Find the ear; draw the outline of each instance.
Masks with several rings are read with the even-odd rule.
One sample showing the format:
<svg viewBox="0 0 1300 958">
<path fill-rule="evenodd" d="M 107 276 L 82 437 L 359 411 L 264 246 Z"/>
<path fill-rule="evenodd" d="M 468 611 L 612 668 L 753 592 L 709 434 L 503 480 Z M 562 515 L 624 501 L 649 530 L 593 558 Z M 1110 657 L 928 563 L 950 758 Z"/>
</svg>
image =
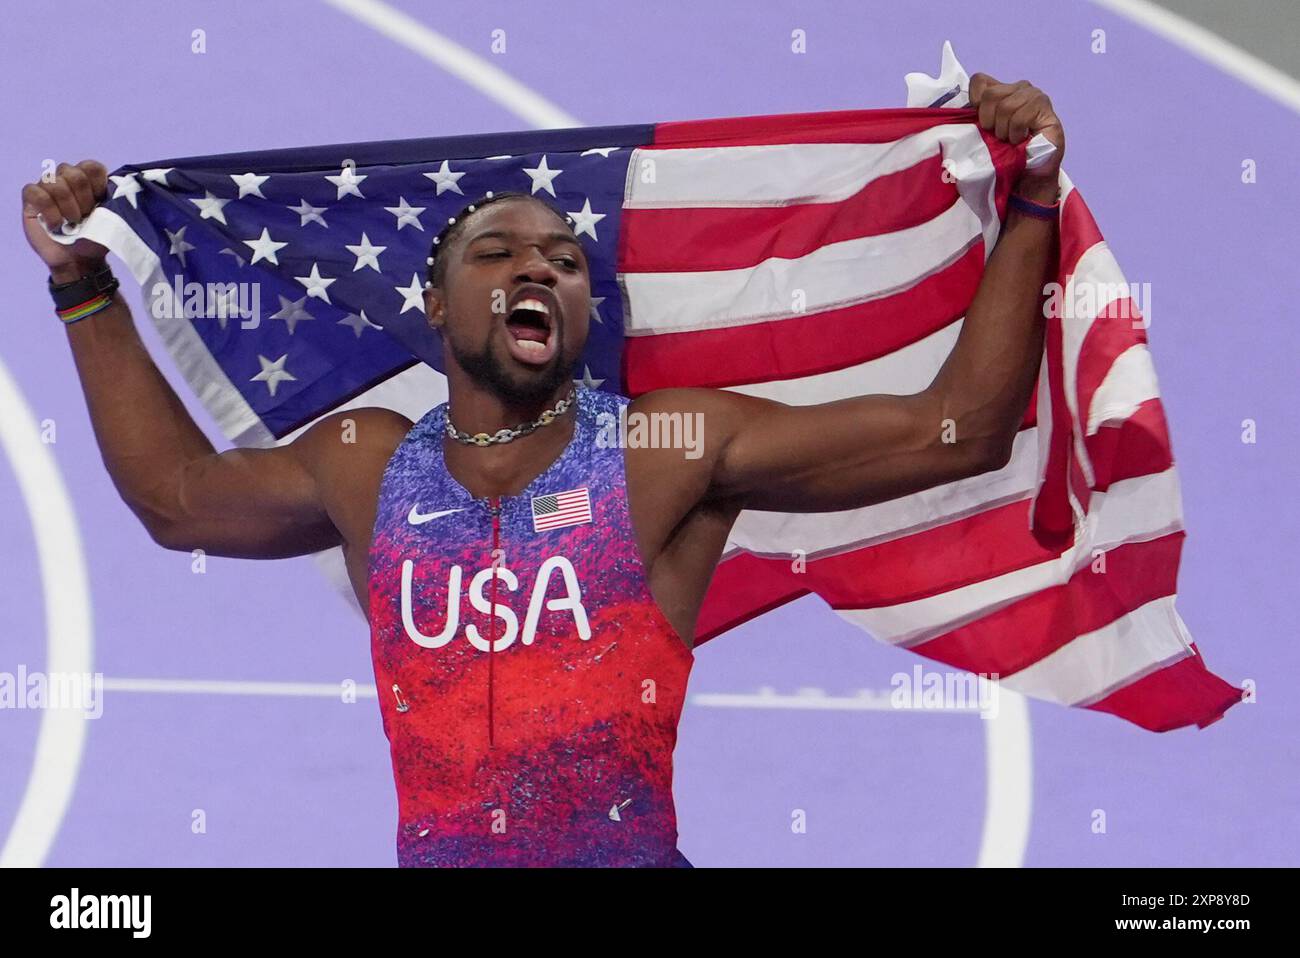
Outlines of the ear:
<svg viewBox="0 0 1300 958">
<path fill-rule="evenodd" d="M 425 288 L 423 294 L 426 317 L 431 328 L 438 329 L 445 325 L 446 317 L 446 304 L 442 294 L 442 290 L 437 287 Z"/>
</svg>

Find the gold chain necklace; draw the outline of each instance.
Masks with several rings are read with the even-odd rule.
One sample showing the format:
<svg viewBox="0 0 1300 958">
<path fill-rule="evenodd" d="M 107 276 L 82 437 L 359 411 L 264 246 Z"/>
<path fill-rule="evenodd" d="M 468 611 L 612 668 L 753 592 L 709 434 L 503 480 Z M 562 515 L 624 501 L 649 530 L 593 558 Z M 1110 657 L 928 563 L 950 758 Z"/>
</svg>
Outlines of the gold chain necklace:
<svg viewBox="0 0 1300 958">
<path fill-rule="evenodd" d="M 503 428 L 492 434 L 482 432 L 471 435 L 454 427 L 450 418 L 450 404 L 447 405 L 445 431 L 448 436 L 458 442 L 468 445 L 486 446 L 492 444 L 507 443 L 521 436 L 529 434 L 539 427 L 548 425 L 569 408 L 576 396 L 576 389 L 571 387 L 567 396 L 556 403 L 553 408 L 543 411 L 539 417 L 531 422 L 521 424 L 511 429 Z"/>
</svg>

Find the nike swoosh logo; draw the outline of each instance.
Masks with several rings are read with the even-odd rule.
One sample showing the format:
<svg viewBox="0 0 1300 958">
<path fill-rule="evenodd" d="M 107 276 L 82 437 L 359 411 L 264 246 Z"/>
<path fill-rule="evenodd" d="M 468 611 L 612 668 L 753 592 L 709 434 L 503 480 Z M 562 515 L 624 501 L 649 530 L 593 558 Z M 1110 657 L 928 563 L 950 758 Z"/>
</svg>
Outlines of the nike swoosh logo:
<svg viewBox="0 0 1300 958">
<path fill-rule="evenodd" d="M 418 513 L 418 504 L 411 508 L 407 518 L 410 525 L 418 525 L 451 514 L 465 510 L 462 509 L 452 509 L 424 514 Z"/>
</svg>

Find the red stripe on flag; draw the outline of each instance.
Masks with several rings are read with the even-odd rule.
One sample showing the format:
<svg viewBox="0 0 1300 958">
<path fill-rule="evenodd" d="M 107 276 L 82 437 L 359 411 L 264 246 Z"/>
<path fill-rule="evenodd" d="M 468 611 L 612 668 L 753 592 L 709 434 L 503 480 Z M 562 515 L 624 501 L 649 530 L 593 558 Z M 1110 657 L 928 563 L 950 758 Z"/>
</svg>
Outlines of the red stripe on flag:
<svg viewBox="0 0 1300 958">
<path fill-rule="evenodd" d="M 931 529 L 837 555 L 810 560 L 804 574 L 810 586 L 834 608 L 863 609 L 893 605 L 933 596 L 1056 558 L 1061 551 L 1043 548 L 1027 534 L 1029 499 L 996 507 Z"/>
<path fill-rule="evenodd" d="M 1105 491 L 1114 482 L 1140 475 L 1161 472 L 1173 465 L 1170 440 L 1161 402 L 1154 398 L 1143 402 L 1136 412 L 1117 426 L 1104 426 L 1086 440 L 1086 446 L 1094 471 L 1097 491 Z"/>
<path fill-rule="evenodd" d="M 940 330 L 962 316 L 979 283 L 984 263 L 983 242 L 978 242 L 956 262 L 908 290 L 889 297 L 831 311 L 715 330 L 633 336 L 626 338 L 622 363 L 628 395 L 634 397 L 653 389 L 681 386 L 721 387 L 815 375 L 877 359 Z"/>
<path fill-rule="evenodd" d="M 1082 342 L 1077 368 L 1076 397 L 1081 420 L 1086 421 L 1093 397 L 1116 359 L 1133 346 L 1147 343 L 1146 332 L 1140 320 L 1135 320 L 1139 315 L 1136 304 L 1126 297 L 1106 306 L 1092 323 Z"/>
<path fill-rule="evenodd" d="M 1115 715 L 1150 731 L 1163 732 L 1193 724 L 1202 729 L 1222 718 L 1225 711 L 1242 700 L 1243 690 L 1235 687 L 1208 671 L 1197 648 L 1198 655 L 1189 656 L 1119 689 L 1086 708 Z"/>
<path fill-rule="evenodd" d="M 1045 344 L 1047 360 L 1051 423 L 1046 475 L 1037 496 L 1032 515 L 1034 536 L 1047 548 L 1060 548 L 1071 540 L 1073 533 L 1073 513 L 1068 496 L 1068 485 L 1072 480 L 1070 469 L 1072 432 L 1069 412 L 1064 400 L 1063 371 L 1063 351 L 1061 319 L 1046 319 Z"/>
<path fill-rule="evenodd" d="M 1104 239 L 1090 210 L 1077 190 L 1071 190 L 1062 207 L 1060 218 L 1059 281 L 1064 285 L 1065 278 L 1075 272 L 1079 259 L 1090 248 Z"/>
</svg>

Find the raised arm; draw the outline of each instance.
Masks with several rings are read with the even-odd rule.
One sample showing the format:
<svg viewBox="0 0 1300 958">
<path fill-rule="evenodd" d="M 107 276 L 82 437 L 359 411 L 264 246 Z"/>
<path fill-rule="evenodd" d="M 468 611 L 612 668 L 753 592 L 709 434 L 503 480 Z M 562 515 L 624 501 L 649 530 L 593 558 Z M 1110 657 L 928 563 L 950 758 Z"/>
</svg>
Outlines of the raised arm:
<svg viewBox="0 0 1300 958">
<path fill-rule="evenodd" d="M 641 396 L 634 408 L 645 411 L 693 411 L 703 413 L 705 447 L 697 465 L 687 462 L 689 495 L 747 509 L 799 512 L 833 511 L 859 507 L 1005 466 L 1039 371 L 1043 345 L 1042 293 L 1054 255 L 1057 221 L 1031 217 L 1011 209 L 950 356 L 927 389 L 912 395 L 870 395 L 817 405 L 794 406 L 720 390 L 666 390 Z M 1000 84 L 979 73 L 971 79 L 971 104 L 979 108 L 981 125 L 1005 141 L 1017 143 L 1041 131 L 1058 147 L 1051 167 L 1020 178 L 1016 192 L 1034 201 L 1050 205 L 1056 200 L 1058 163 L 1064 151 L 1064 134 L 1045 94 L 1028 84 Z"/>
<path fill-rule="evenodd" d="M 108 308 L 67 326 L 66 330 L 102 459 L 122 499 L 157 543 L 173 550 L 203 549 L 210 554 L 249 558 L 278 558 L 311 553 L 341 542 L 321 481 L 332 448 L 338 446 L 339 426 L 324 419 L 288 445 L 270 449 L 234 449 L 218 453 L 196 424 L 150 357 L 135 328 L 130 312 L 119 290 Z M 80 222 L 106 194 L 107 172 L 103 164 L 85 160 L 77 165 L 59 164 L 55 181 L 28 183 L 22 190 L 25 235 L 57 283 L 73 280 L 97 268 L 107 254 L 103 246 L 82 240 L 68 248 L 47 237 L 37 217 L 54 228 L 64 221 Z"/>
</svg>

